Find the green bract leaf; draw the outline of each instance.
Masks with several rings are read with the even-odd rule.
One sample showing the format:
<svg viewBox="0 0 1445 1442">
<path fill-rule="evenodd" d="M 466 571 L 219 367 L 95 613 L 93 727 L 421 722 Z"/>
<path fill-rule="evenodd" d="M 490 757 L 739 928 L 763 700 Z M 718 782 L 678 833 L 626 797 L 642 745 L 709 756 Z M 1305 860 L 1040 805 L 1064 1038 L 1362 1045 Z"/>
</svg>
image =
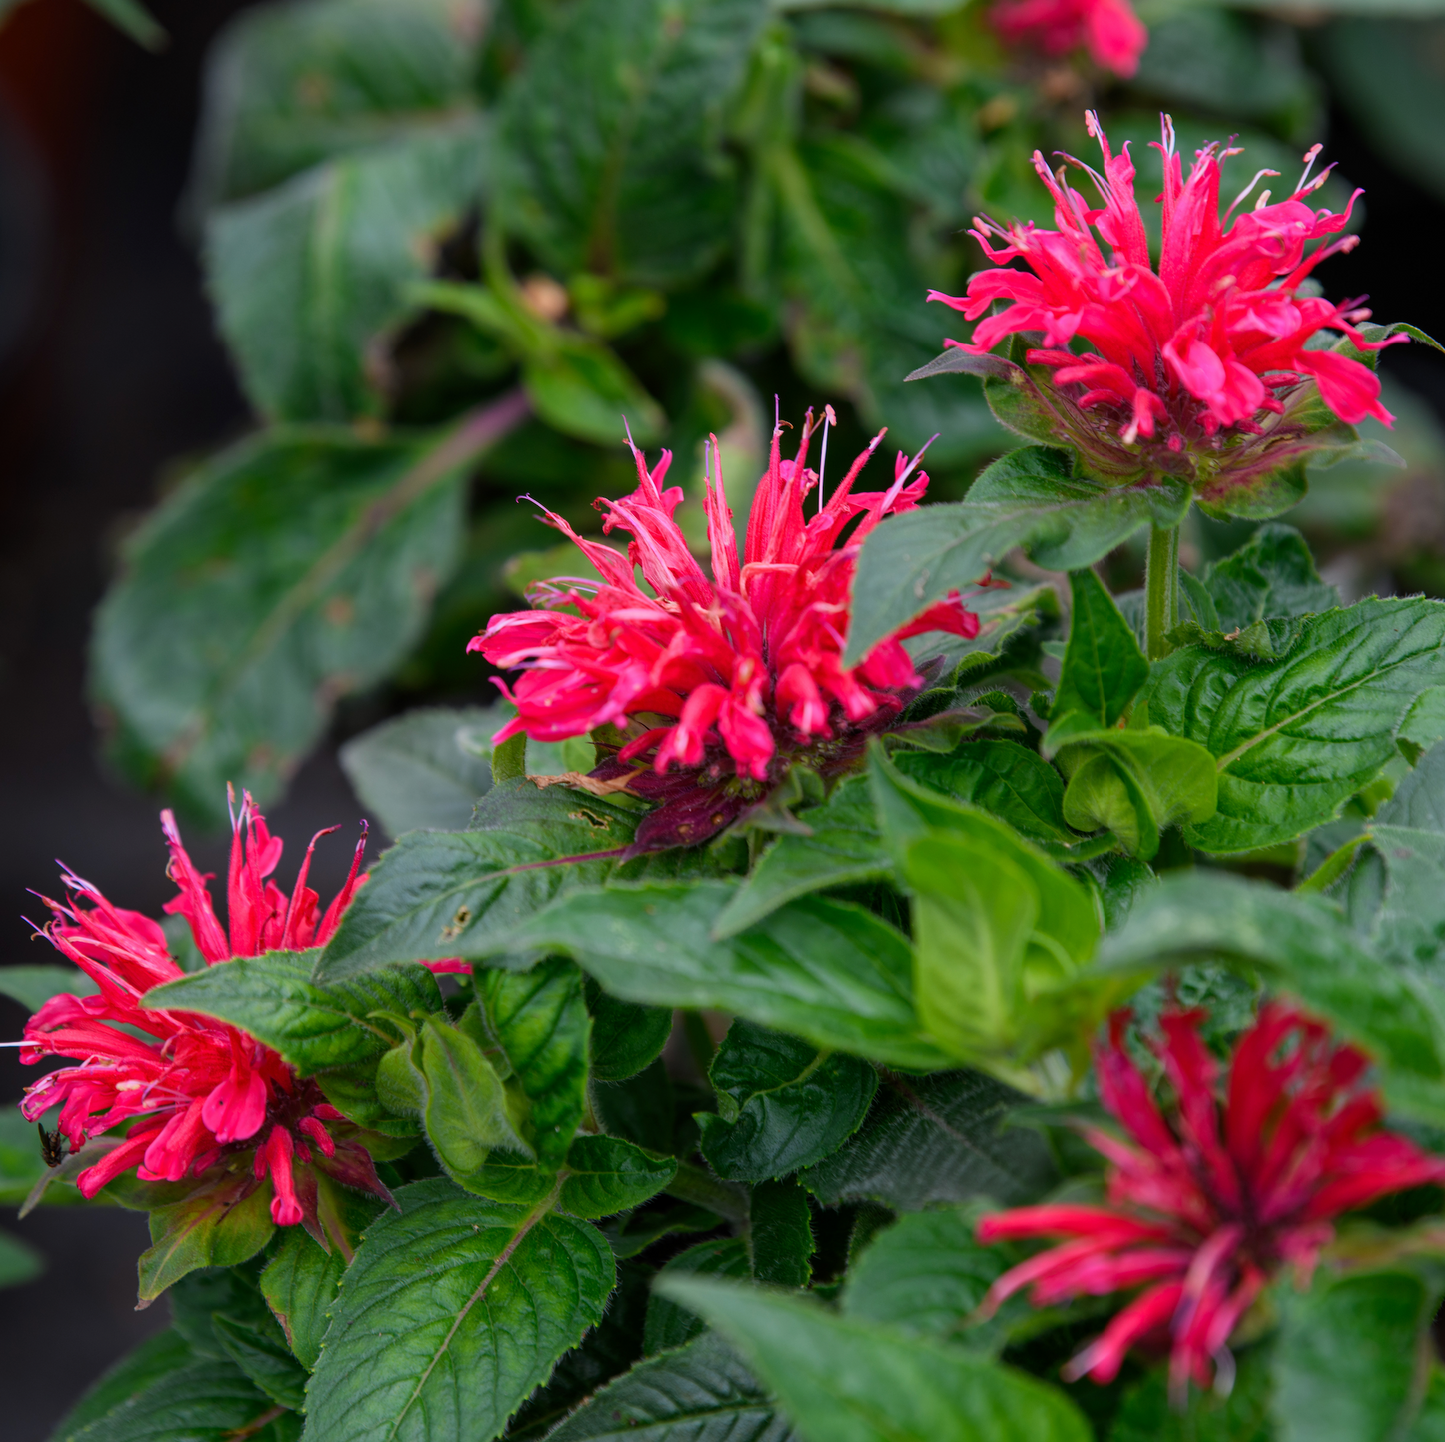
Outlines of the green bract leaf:
<svg viewBox="0 0 1445 1442">
<path fill-rule="evenodd" d="M 1417 1276 L 1401 1272 L 1373 1272 L 1338 1278 L 1323 1277 L 1304 1295 L 1285 1285 L 1274 1290 L 1284 1320 L 1274 1352 L 1275 1391 L 1273 1409 L 1280 1442 L 1385 1442 L 1413 1408 L 1421 1330 L 1428 1325 L 1438 1299 Z"/>
<path fill-rule="evenodd" d="M 153 1208 L 148 1215 L 152 1245 L 138 1258 L 139 1300 L 147 1305 L 180 1279 L 200 1268 L 233 1266 L 251 1258 L 267 1244 L 275 1228 L 269 1210 L 271 1186 L 259 1184 L 246 1170 L 239 1173 L 227 1171 L 183 1200 Z"/>
<path fill-rule="evenodd" d="M 526 1099 L 526 1116 L 521 1130 L 542 1165 L 560 1166 L 586 1109 L 590 1022 L 583 995 L 583 977 L 573 963 L 552 957 L 523 974 L 490 969 L 477 977 L 476 984 L 490 1037 L 500 1046 L 512 1070 L 515 1085 Z"/>
<path fill-rule="evenodd" d="M 477 958 L 520 949 L 512 936 L 517 926 L 563 892 L 601 882 L 612 871 L 615 855 L 631 841 L 636 816 L 606 802 L 559 785 L 540 789 L 524 779 L 497 783 L 479 803 L 472 830 L 462 833 L 413 833 L 386 852 L 352 903 L 317 966 L 318 979 L 324 982 L 369 970 L 399 959 Z"/>
<path fill-rule="evenodd" d="M 675 1158 L 658 1156 L 617 1137 L 584 1135 L 576 1138 L 568 1150 L 558 1206 L 561 1211 L 583 1218 L 602 1218 L 640 1205 L 669 1185 L 677 1171 Z"/>
<path fill-rule="evenodd" d="M 916 1078 L 888 1075 L 862 1128 L 834 1155 L 799 1174 L 801 1182 L 825 1205 L 871 1200 L 905 1211 L 983 1196 L 1009 1205 L 1038 1199 L 1055 1178 L 1054 1162 L 1046 1145 L 1035 1131 L 1005 1125 L 1008 1112 L 1028 1099 L 981 1072 L 957 1071 Z"/>
<path fill-rule="evenodd" d="M 444 239 L 479 196 L 490 136 L 474 119 L 408 135 L 385 146 L 335 159 L 260 196 L 223 206 L 209 217 L 206 248 L 208 279 L 221 332 L 237 361 L 244 387 L 260 414 L 272 420 L 339 420 L 382 411 L 384 399 L 374 384 L 375 365 L 368 366 L 368 351 L 418 309 L 406 288 L 432 271 Z"/>
<path fill-rule="evenodd" d="M 702 1313 L 738 1346 L 779 1398 L 806 1442 L 1061 1442 L 1085 1442 L 1093 1435 L 1082 1414 L 1062 1392 L 1024 1374 L 967 1352 L 834 1315 L 817 1304 L 759 1289 L 681 1277 L 662 1280 L 660 1290 Z"/>
<path fill-rule="evenodd" d="M 418 828 L 460 832 L 469 825 L 476 802 L 491 786 L 491 736 L 504 719 L 495 708 L 428 708 L 413 710 L 362 733 L 341 748 L 338 759 L 367 811 L 394 837 Z"/>
<path fill-rule="evenodd" d="M 276 795 L 297 763 L 322 734 L 336 698 L 387 676 L 418 637 L 429 611 L 431 594 L 456 563 L 461 530 L 461 468 L 522 415 L 513 399 L 478 414 L 442 442 L 363 441 L 347 430 L 279 431 L 245 442 L 211 461 L 167 500 L 127 545 L 125 571 L 100 608 L 92 654 L 92 685 L 112 727 L 111 751 L 126 771 L 141 782 L 164 785 L 193 813 L 223 825 L 226 782 L 250 788 L 261 803 Z"/>
<path fill-rule="evenodd" d="M 614 1263 L 603 1238 L 587 1223 L 529 1208 L 486 1202 L 435 1178 L 399 1189 L 400 1214 L 388 1213 L 370 1228 L 343 1282 L 329 1332 L 307 1394 L 307 1431 L 316 1442 L 483 1442 L 498 1435 L 513 1411 L 549 1375 L 556 1360 L 599 1321 L 614 1281 Z"/>
<path fill-rule="evenodd" d="M 585 269 L 631 283 L 668 285 L 701 273 L 727 246 L 736 192 L 720 147 L 723 107 L 741 82 L 753 41 L 768 16 L 767 0 L 647 0 L 620 6 L 608 0 L 586 0 L 535 45 L 503 101 L 501 126 L 506 162 L 499 180 L 498 208 L 506 226 L 521 233 L 549 264 L 565 275 Z"/>
<path fill-rule="evenodd" d="M 643 1361 L 624 1376 L 606 1386 L 549 1435 L 549 1442 L 709 1442 L 789 1442 L 795 1435 L 770 1398 L 723 1339 L 710 1332 L 680 1348 Z"/>
<path fill-rule="evenodd" d="M 189 202 L 194 209 L 265 189 L 329 157 L 366 147 L 471 109 L 473 102 L 473 60 L 467 42 L 483 19 L 474 0 L 310 0 L 304 3 L 243 13 L 223 32 L 210 56 L 203 117 Z"/>
<path fill-rule="evenodd" d="M 887 520 L 867 538 L 859 559 L 845 664 L 856 664 L 878 641 L 954 590 L 966 593 L 1016 545 L 1026 545 L 1035 563 L 1053 569 L 1079 569 L 1093 563 L 1147 522 L 1163 525 L 1176 524 L 1188 507 L 1188 490 L 1174 482 L 1113 486 L 1075 475 L 1069 453 L 1044 447 L 1026 447 L 1000 459 L 984 470 L 963 503 L 928 506 Z"/>
<path fill-rule="evenodd" d="M 623 1081 L 644 1070 L 660 1055 L 672 1031 L 673 1013 L 669 1008 L 644 1006 L 622 1001 L 607 994 L 593 978 L 586 977 L 585 988 L 587 1007 L 592 1019 L 591 1044 L 591 1076 L 601 1082 Z"/>
<path fill-rule="evenodd" d="M 1157 664 L 1145 693 L 1150 721 L 1206 747 L 1215 757 L 1219 777 L 1217 814 L 1185 831 L 1190 844 L 1213 853 L 1242 852 L 1289 841 L 1331 818 L 1341 804 L 1373 778 L 1394 752 L 1394 733 L 1418 695 L 1445 679 L 1445 603 L 1417 598 L 1366 601 L 1307 620 L 1287 657 L 1260 663 L 1190 645 Z"/>
<path fill-rule="evenodd" d="M 1096 965 L 1101 970 L 1140 976 L 1180 960 L 1223 961 L 1247 965 L 1296 995 L 1382 1063 L 1384 1089 L 1393 1106 L 1403 1112 L 1437 1120 L 1445 1119 L 1445 1048 L 1432 1009 L 1411 979 L 1384 965 L 1330 906 L 1322 901 L 1219 873 L 1204 871 L 1168 877 L 1136 899 L 1121 929 L 1104 940 Z"/>
<path fill-rule="evenodd" d="M 569 953 L 609 991 L 625 999 L 676 1007 L 717 1008 L 802 1036 L 818 1044 L 910 1066 L 939 1066 L 945 1058 L 923 1035 L 913 1011 L 907 941 L 887 923 L 861 907 L 814 897 L 792 902 L 753 928 L 719 942 L 711 940 L 711 926 L 733 893 L 729 883 L 706 881 L 690 886 L 650 886 L 565 896 L 513 935 L 517 946 Z"/>
<path fill-rule="evenodd" d="M 1072 716 L 1083 716 L 1093 723 L 1092 729 L 1112 727 L 1125 715 L 1132 700 L 1149 676 L 1148 662 L 1109 593 L 1091 569 L 1071 571 L 1072 608 L 1070 630 L 1060 678 L 1050 710 L 1050 736 Z"/>
<path fill-rule="evenodd" d="M 316 986 L 309 979 L 319 951 L 270 952 L 254 957 L 239 957 L 151 990 L 142 1000 L 146 1008 L 198 1013 L 231 1023 L 274 1048 L 304 1075 L 330 1067 L 358 1065 L 376 1057 L 395 1044 L 401 1032 L 377 1013 L 441 1012 L 443 1003 L 434 978 L 424 967 L 404 963 L 325 987 Z"/>
<path fill-rule="evenodd" d="M 1012 1263 L 1006 1248 L 981 1246 L 975 1239 L 979 1211 L 972 1207 L 931 1210 L 906 1215 L 879 1233 L 851 1266 L 842 1297 L 842 1311 L 855 1320 L 889 1325 L 914 1334 L 946 1340 L 960 1334 L 993 1283 Z M 996 1345 L 995 1329 L 984 1329 L 979 1339 Z M 959 1339 L 976 1344 L 974 1337 L 964 1336 Z"/>
<path fill-rule="evenodd" d="M 719 1101 L 719 1113 L 698 1113 L 702 1153 L 717 1174 L 730 1180 L 757 1181 L 779 1177 L 816 1162 L 834 1152 L 862 1123 L 879 1084 L 875 1068 L 856 1058 L 822 1051 L 795 1037 L 735 1019 L 713 1059 L 709 1075 Z"/>
</svg>

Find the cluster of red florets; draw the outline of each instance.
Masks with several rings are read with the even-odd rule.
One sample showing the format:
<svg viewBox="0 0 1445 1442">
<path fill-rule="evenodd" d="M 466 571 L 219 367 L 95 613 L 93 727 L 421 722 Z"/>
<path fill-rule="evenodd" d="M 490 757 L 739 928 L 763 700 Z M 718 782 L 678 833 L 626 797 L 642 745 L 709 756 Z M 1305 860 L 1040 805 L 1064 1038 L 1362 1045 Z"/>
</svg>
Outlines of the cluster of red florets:
<svg viewBox="0 0 1445 1442">
<path fill-rule="evenodd" d="M 1068 1367 L 1064 1376 L 1112 1381 L 1132 1345 L 1168 1348 L 1175 1396 L 1191 1381 L 1207 1387 L 1217 1367 L 1231 1375 L 1228 1339 L 1266 1283 L 1285 1266 L 1306 1281 L 1338 1215 L 1400 1190 L 1445 1180 L 1445 1163 L 1379 1125 L 1384 1111 L 1378 1094 L 1362 1084 L 1369 1059 L 1292 1006 L 1279 1001 L 1266 1004 L 1235 1049 L 1222 1099 L 1217 1093 L 1218 1066 L 1199 1036 L 1200 1010 L 1165 1014 L 1157 1053 L 1175 1100 L 1167 1118 L 1123 1045 L 1127 1012 L 1112 1018 L 1110 1040 L 1095 1055 L 1101 1097 L 1130 1140 L 1094 1127 L 1084 1133 L 1108 1161 L 1107 1205 L 1046 1204 L 989 1215 L 978 1228 L 981 1241 L 1050 1237 L 1062 1243 L 1011 1269 L 993 1285 L 985 1305 L 991 1309 L 1025 1287 L 1039 1306 L 1139 1287 L 1141 1291 Z"/>
<path fill-rule="evenodd" d="M 518 713 L 497 735 L 498 743 L 520 732 L 545 742 L 579 736 L 609 723 L 630 729 L 628 740 L 594 776 L 607 780 L 633 776 L 628 789 L 664 804 L 643 820 L 638 849 L 697 843 L 732 820 L 803 753 L 824 772 L 853 763 L 869 733 L 887 724 L 924 682 L 901 642 L 929 630 L 974 637 L 980 622 L 956 594 L 877 644 L 856 667 L 843 666 L 855 561 L 864 539 L 884 517 L 917 507 L 929 478 L 899 454 L 893 484 L 884 492 L 854 493 L 853 483 L 883 436 L 857 457 L 836 490 L 809 520 L 803 506 L 820 489 L 819 475 L 805 464 L 814 424 L 810 413 L 794 460 L 780 457 L 781 428 L 774 428 L 769 466 L 754 496 L 741 561 L 720 474 L 705 485 L 712 577 L 693 556 L 673 515 L 684 493 L 662 485 L 672 456 L 666 451 L 651 473 L 635 447 L 639 488 L 621 501 L 603 500 L 605 533 L 619 528 L 633 536 L 626 555 L 580 536 L 561 518 L 547 511 L 545 519 L 575 542 L 602 577 L 600 584 L 562 577 L 533 589 L 534 610 L 494 616 L 470 647 L 498 667 L 523 670 L 512 688 L 499 681 Z"/>
<path fill-rule="evenodd" d="M 44 934 L 100 988 L 94 995 L 57 994 L 26 1025 L 21 1061 L 34 1064 L 49 1055 L 73 1058 L 81 1064 L 49 1072 L 28 1090 L 21 1110 L 31 1121 L 62 1103 L 58 1126 L 74 1150 L 129 1123 L 123 1139 L 77 1175 L 77 1186 L 87 1198 L 133 1166 L 141 1180 L 175 1182 L 200 1176 L 223 1160 L 254 1148 L 253 1176 L 272 1181 L 274 1222 L 287 1226 L 315 1217 L 315 1181 L 297 1174 L 297 1164 L 313 1164 L 347 1185 L 386 1195 L 365 1149 L 336 1128 L 343 1115 L 327 1103 L 315 1082 L 300 1079 L 277 1053 L 235 1027 L 201 1016 L 145 1008 L 142 1000 L 152 989 L 186 974 L 171 955 L 161 926 L 142 914 L 113 906 L 93 885 L 67 871 L 68 904 L 44 898 L 54 915 Z M 181 891 L 165 910 L 184 916 L 208 966 L 277 949 L 305 949 L 328 941 L 359 884 L 364 830 L 345 886 L 321 916 L 318 894 L 305 885 L 317 837 L 312 839 L 289 899 L 269 878 L 281 859 L 282 841 L 271 833 L 247 794 L 236 816 L 227 887 L 229 929 L 220 926 L 206 884 L 184 849 L 171 812 L 162 813 L 171 858 L 169 873 Z"/>
<path fill-rule="evenodd" d="M 1098 65 L 1126 79 L 1135 73 L 1148 40 L 1147 31 L 1127 0 L 997 0 L 988 17 L 1002 39 L 1009 44 L 1032 44 L 1051 57 L 1084 48 Z"/>
</svg>

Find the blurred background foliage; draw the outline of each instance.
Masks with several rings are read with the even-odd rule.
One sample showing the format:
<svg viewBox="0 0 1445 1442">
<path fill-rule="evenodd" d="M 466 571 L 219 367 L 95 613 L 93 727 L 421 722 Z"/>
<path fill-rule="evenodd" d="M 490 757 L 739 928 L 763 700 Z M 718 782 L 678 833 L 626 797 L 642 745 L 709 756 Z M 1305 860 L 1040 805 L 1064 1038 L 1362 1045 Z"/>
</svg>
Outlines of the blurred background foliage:
<svg viewBox="0 0 1445 1442">
<path fill-rule="evenodd" d="M 260 428 L 195 468 L 127 540 L 121 574 L 98 614 L 91 691 L 111 758 L 127 776 L 216 825 L 227 780 L 272 800 L 344 706 L 344 731 L 409 704 L 484 695 L 484 667 L 463 648 L 494 610 L 514 607 L 553 542 L 519 492 L 595 533 L 594 497 L 630 488 L 622 419 L 640 445 L 670 447 L 699 540 L 702 440 L 717 431 L 734 512 L 745 514 L 775 403 L 786 421 L 825 401 L 839 408 L 838 455 L 850 456 L 878 426 L 910 453 L 937 434 L 928 459 L 935 497 L 960 497 L 982 462 L 1009 446 L 970 376 L 905 383 L 962 319 L 924 300 L 929 287 L 957 293 L 981 258 L 966 231 L 976 211 L 1051 222 L 1032 152 L 1090 154 L 1082 112 L 1101 107 L 1113 142 L 1134 141 L 1142 194 L 1158 181 L 1158 111 L 1173 113 L 1183 152 L 1234 135 L 1240 186 L 1262 166 L 1292 177 L 1300 152 L 1322 134 L 1330 103 L 1351 107 L 1368 135 L 1445 196 L 1445 25 L 1417 0 L 1348 0 L 1299 15 L 1156 0 L 1141 9 L 1151 36 L 1137 75 L 1122 83 L 1079 55 L 1051 58 L 1002 48 L 982 3 L 915 0 L 294 0 L 244 10 L 212 47 L 183 218 L 201 251 L 214 316 Z M 1321 475 L 1299 521 L 1319 540 L 1361 540 L 1345 590 L 1445 585 L 1444 454 L 1427 407 L 1395 395 L 1406 477 L 1349 466 Z M 1323 202 L 1341 209 L 1353 176 L 1332 179 Z M 1194 551 L 1210 555 L 1224 538 L 1199 534 Z"/>
</svg>

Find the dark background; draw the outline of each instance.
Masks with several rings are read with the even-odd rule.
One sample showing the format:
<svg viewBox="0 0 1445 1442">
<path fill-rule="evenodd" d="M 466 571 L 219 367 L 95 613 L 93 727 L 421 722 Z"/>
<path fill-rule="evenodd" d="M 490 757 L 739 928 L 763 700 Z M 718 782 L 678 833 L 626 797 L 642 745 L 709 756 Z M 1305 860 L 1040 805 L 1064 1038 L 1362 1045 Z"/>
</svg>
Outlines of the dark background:
<svg viewBox="0 0 1445 1442">
<path fill-rule="evenodd" d="M 164 54 L 146 54 L 74 0 L 32 0 L 0 32 L 0 618 L 0 964 L 48 960 L 20 914 L 38 915 L 26 888 L 54 891 L 58 856 L 122 905 L 156 915 L 169 895 L 155 801 L 119 787 L 98 764 L 83 691 L 88 622 L 127 524 L 147 508 L 179 458 L 208 450 L 246 429 L 248 412 L 212 327 L 192 245 L 177 225 L 207 43 L 244 0 L 158 0 L 152 8 L 172 38 Z M 48 1255 L 43 1278 L 0 1294 L 0 1381 L 6 1442 L 38 1442 L 84 1387 L 121 1352 L 166 1321 L 166 1307 L 135 1313 L 135 1257 L 147 1242 L 143 1217 L 114 1210 L 42 1209 L 15 1229 Z M 1434 334 L 1445 334 L 1445 293 L 1435 255 L 1445 210 L 1369 149 L 1345 117 L 1335 115 L 1326 154 L 1369 193 L 1364 245 L 1330 263 L 1323 278 L 1331 296 L 1370 292 L 1377 319 L 1409 319 Z M 329 749 L 306 766 L 270 821 L 292 848 L 281 869 L 287 886 L 305 839 L 325 824 L 351 823 L 360 811 Z M 1418 346 L 1389 350 L 1387 367 L 1428 396 L 1445 419 L 1445 363 Z M 325 900 L 343 877 L 351 846 L 339 837 L 318 858 L 314 876 Z M 18 1097 L 27 1078 L 10 1051 L 0 1052 L 0 1103 Z M 192 849 L 204 871 L 223 866 L 223 839 L 196 837 Z M 18 1038 L 24 1013 L 0 998 L 0 1039 Z"/>
</svg>

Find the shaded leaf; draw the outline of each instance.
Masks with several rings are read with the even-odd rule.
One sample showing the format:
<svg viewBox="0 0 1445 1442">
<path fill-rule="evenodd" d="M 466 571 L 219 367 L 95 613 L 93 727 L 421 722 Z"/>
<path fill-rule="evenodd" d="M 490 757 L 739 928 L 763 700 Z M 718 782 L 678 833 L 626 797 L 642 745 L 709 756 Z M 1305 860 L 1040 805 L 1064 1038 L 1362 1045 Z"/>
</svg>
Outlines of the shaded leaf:
<svg viewBox="0 0 1445 1442">
<path fill-rule="evenodd" d="M 712 1238 L 691 1246 L 668 1261 L 658 1274 L 659 1278 L 670 1276 L 721 1276 L 747 1279 L 752 1274 L 747 1246 L 742 1238 Z M 643 1346 L 644 1354 L 650 1356 L 685 1344 L 705 1331 L 707 1325 L 697 1313 L 654 1287 L 648 1306 Z"/>
<path fill-rule="evenodd" d="M 761 1182 L 751 1189 L 747 1240 L 752 1276 L 756 1281 L 792 1288 L 806 1288 L 811 1279 L 814 1241 L 807 1193 L 795 1180 Z"/>
<path fill-rule="evenodd" d="M 93 995 L 98 989 L 96 983 L 75 965 L 7 965 L 0 968 L 0 995 L 7 996 L 22 1006 L 30 1013 L 36 1012 L 52 996 L 63 993 L 81 996 Z"/>
<path fill-rule="evenodd" d="M 1082 713 L 1099 726 L 1112 727 L 1124 716 L 1132 699 L 1149 676 L 1149 664 L 1109 593 L 1092 570 L 1083 569 L 1070 572 L 1072 599 L 1070 631 L 1060 678 L 1050 710 L 1050 734 L 1071 715 Z"/>
<path fill-rule="evenodd" d="M 639 1206 L 670 1184 L 678 1168 L 674 1158 L 655 1155 L 618 1137 L 579 1135 L 568 1150 L 558 1208 L 577 1217 L 600 1218 Z"/>
<path fill-rule="evenodd" d="M 673 1027 L 673 1014 L 668 1008 L 643 1006 L 619 1000 L 605 992 L 593 978 L 587 977 L 585 987 L 587 1006 L 592 1019 L 591 1046 L 591 1076 L 601 1083 L 623 1081 L 647 1068 L 662 1052 Z"/>
<path fill-rule="evenodd" d="M 151 1209 L 148 1217 L 152 1245 L 138 1258 L 139 1300 L 148 1304 L 181 1278 L 200 1268 L 234 1266 L 251 1258 L 266 1245 L 275 1230 L 270 1213 L 271 1187 L 259 1183 L 245 1173 L 226 1172 L 185 1199 Z"/>
<path fill-rule="evenodd" d="M 947 757 L 901 751 L 892 758 L 897 769 L 914 781 L 979 808 L 1038 842 L 1070 844 L 1079 840 L 1066 824 L 1063 812 L 1064 783 L 1058 772 L 1035 751 L 1006 738 L 967 742 Z"/>
</svg>

